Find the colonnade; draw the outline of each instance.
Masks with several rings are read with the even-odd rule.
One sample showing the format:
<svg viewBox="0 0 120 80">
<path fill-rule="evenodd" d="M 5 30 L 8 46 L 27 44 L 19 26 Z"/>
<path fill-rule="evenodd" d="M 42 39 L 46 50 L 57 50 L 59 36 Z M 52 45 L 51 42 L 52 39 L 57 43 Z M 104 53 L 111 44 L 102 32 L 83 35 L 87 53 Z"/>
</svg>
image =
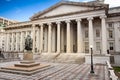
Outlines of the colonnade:
<svg viewBox="0 0 120 80">
<path fill-rule="evenodd" d="M 52 35 L 53 37 L 52 32 L 53 27 L 52 26 L 53 22 L 47 22 L 49 23 L 45 22 L 47 23 L 34 24 L 33 22 L 32 26 L 32 30 L 31 30 L 33 41 L 33 53 L 35 53 L 35 51 L 36 45 L 39 51 L 39 53 L 42 53 L 43 51 L 44 38 L 42 37 L 46 36 L 44 34 L 44 25 L 46 24 L 48 28 L 48 33 L 47 40 L 48 38 L 47 44 L 48 44 L 46 48 L 48 53 L 52 53 Z M 66 53 L 72 53 L 71 50 L 71 37 L 70 33 L 71 33 L 70 29 L 71 23 L 70 25 L 71 21 L 72 20 L 68 20 L 64 21 L 59 21 L 54 22 L 56 25 L 56 31 L 57 29 L 56 33 L 57 37 L 56 41 L 58 42 L 54 43 L 58 45 L 56 45 L 57 49 L 56 52 L 59 53 L 61 52 L 61 39 L 62 35 L 61 30 L 61 23 L 64 22 L 66 25 Z M 6 33 L 6 51 L 9 51 L 10 49 L 14 51 L 14 50 L 18 51 L 18 49 L 21 51 L 25 50 L 24 49 L 24 39 L 25 37 L 24 32 L 19 32 L 21 33 Z M 83 28 L 82 24 L 82 20 L 84 19 L 80 18 L 75 20 L 77 24 L 77 33 L 76 31 L 77 37 L 77 53 L 83 53 L 84 51 L 83 46 L 84 44 L 83 39 L 82 26 Z M 107 50 L 107 42 L 106 27 L 105 16 L 102 16 L 100 17 L 101 21 L 101 27 L 102 41 L 101 39 L 102 44 L 101 49 L 102 47 L 102 53 L 104 54 L 108 53 L 106 52 Z M 94 50 L 94 44 L 93 27 L 93 21 L 94 17 L 88 17 L 90 18 L 86 18 L 88 22 L 89 39 L 89 48 L 90 46 L 91 45 L 92 45 Z M 36 36 L 36 25 L 39 25 L 39 29 Z M 26 35 L 28 34 L 26 31 Z M 16 38 L 13 37 L 16 36 Z M 37 37 L 37 42 L 36 40 Z M 14 45 L 11 44 L 16 44 Z M 15 46 L 15 50 L 14 48 Z"/>
</svg>

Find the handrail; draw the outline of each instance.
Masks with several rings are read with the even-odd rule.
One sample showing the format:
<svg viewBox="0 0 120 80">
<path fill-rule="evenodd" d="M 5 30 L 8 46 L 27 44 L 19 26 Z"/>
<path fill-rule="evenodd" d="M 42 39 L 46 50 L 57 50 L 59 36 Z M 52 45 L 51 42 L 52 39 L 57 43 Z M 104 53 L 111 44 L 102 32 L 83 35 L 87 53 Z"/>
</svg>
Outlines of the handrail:
<svg viewBox="0 0 120 80">
<path fill-rule="evenodd" d="M 118 78 L 115 74 L 113 68 L 109 62 L 110 61 L 106 61 L 106 62 L 108 69 L 110 77 L 111 80 L 118 80 Z"/>
</svg>

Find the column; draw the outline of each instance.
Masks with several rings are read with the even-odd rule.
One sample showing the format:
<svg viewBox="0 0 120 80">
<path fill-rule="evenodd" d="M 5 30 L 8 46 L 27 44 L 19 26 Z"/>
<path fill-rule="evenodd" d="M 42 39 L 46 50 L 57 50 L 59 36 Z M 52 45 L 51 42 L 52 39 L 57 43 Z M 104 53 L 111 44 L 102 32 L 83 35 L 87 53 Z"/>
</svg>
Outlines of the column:
<svg viewBox="0 0 120 80">
<path fill-rule="evenodd" d="M 57 53 L 60 53 L 60 22 L 57 22 Z"/>
<path fill-rule="evenodd" d="M 93 30 L 93 21 L 92 23 L 93 18 L 91 17 L 90 17 L 86 20 L 88 20 L 89 34 L 89 53 L 91 53 L 90 46 L 91 44 L 93 47 L 94 50 L 94 43 Z"/>
<path fill-rule="evenodd" d="M 36 44 L 38 45 L 37 50 L 38 48 L 38 52 L 40 52 L 40 27 L 38 27 L 37 39 L 37 43 Z"/>
<path fill-rule="evenodd" d="M 83 51 L 83 45 L 82 32 L 81 19 L 77 19 L 76 22 L 77 20 L 77 51 L 78 53 L 82 53 Z"/>
<path fill-rule="evenodd" d="M 3 18 L 3 24 L 5 24 L 5 20 Z"/>
<path fill-rule="evenodd" d="M 32 36 L 33 40 L 33 47 L 32 51 L 34 55 L 35 53 L 35 24 L 32 25 L 33 31 L 31 32 L 33 32 Z"/>
<path fill-rule="evenodd" d="M 6 43 L 5 41 L 6 45 L 5 48 L 7 49 L 4 51 L 8 51 L 9 47 L 8 49 L 9 45 L 9 33 L 6 33 L 6 41 L 5 39 Z"/>
<path fill-rule="evenodd" d="M 11 51 L 15 50 L 14 49 L 14 33 L 12 33 L 12 38 L 11 47 Z"/>
<path fill-rule="evenodd" d="M 27 30 L 26 33 L 26 37 L 29 35 Z"/>
<path fill-rule="evenodd" d="M 8 24 L 7 25 L 11 24 L 10 23 L 8 19 Z"/>
<path fill-rule="evenodd" d="M 36 44 L 37 52 L 39 52 L 39 43 L 40 45 L 39 40 L 39 27 L 36 32 Z"/>
<path fill-rule="evenodd" d="M 4 51 L 7 51 L 8 41 L 7 43 L 8 39 L 8 33 L 5 33 L 5 47 Z"/>
<path fill-rule="evenodd" d="M 16 51 L 18 51 L 18 41 L 19 43 L 18 39 L 19 37 L 17 32 L 16 34 Z"/>
<path fill-rule="evenodd" d="M 4 41 L 4 51 L 6 51 L 7 47 L 6 49 L 7 43 L 7 33 L 4 33 L 5 38 Z"/>
<path fill-rule="evenodd" d="M 51 31 L 52 27 L 50 22 L 48 25 L 48 53 L 51 53 Z"/>
<path fill-rule="evenodd" d="M 100 19 L 101 17 L 101 22 L 102 34 L 102 54 L 107 54 L 107 35 L 106 24 L 105 20 L 106 16 L 101 16 Z"/>
<path fill-rule="evenodd" d="M 115 39 L 115 52 L 120 52 L 120 51 L 119 38 L 119 36 L 115 36 L 119 34 L 119 22 L 115 22 L 114 25 L 115 26 L 114 29 L 115 35 L 114 33 L 115 37 L 114 35 Z"/>
<path fill-rule="evenodd" d="M 21 37 L 20 46 L 20 51 L 23 51 L 24 49 L 23 43 L 24 45 L 23 41 L 24 37 L 23 39 L 23 32 L 21 32 L 21 36 L 20 39 Z"/>
<path fill-rule="evenodd" d="M 43 24 L 40 25 L 41 29 L 40 28 L 41 32 L 40 30 L 41 33 L 40 40 L 40 51 L 42 54 L 43 46 Z"/>
<path fill-rule="evenodd" d="M 66 20 L 67 26 L 67 53 L 70 53 L 71 52 L 70 47 L 70 20 L 68 20 L 67 22 Z"/>
</svg>

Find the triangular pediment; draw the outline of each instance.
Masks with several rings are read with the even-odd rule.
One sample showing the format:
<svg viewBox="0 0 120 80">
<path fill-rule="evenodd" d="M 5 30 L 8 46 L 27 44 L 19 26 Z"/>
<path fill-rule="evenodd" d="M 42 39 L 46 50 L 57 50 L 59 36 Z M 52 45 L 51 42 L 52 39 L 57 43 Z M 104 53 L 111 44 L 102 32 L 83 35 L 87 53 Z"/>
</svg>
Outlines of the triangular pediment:
<svg viewBox="0 0 120 80">
<path fill-rule="evenodd" d="M 80 12 L 85 11 L 92 10 L 96 8 L 103 8 L 100 6 L 107 7 L 102 5 L 104 4 L 94 4 L 93 6 L 93 3 L 85 3 L 81 2 L 83 3 L 79 2 L 61 2 L 47 9 L 32 16 L 31 19 L 32 20 L 39 18 L 41 18 L 53 16 L 67 14 L 76 12 Z"/>
<path fill-rule="evenodd" d="M 38 17 L 46 17 L 56 15 L 64 14 L 71 13 L 79 11 L 84 11 L 92 9 L 91 7 L 84 7 L 80 6 L 68 5 L 62 5 L 58 7 L 40 16 Z"/>
</svg>

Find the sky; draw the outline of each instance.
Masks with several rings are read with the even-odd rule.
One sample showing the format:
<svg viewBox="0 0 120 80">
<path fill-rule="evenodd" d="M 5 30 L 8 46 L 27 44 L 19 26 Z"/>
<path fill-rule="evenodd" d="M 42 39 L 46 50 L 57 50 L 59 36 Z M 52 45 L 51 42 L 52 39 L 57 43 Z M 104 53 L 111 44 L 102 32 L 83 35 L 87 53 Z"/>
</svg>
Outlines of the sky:
<svg viewBox="0 0 120 80">
<path fill-rule="evenodd" d="M 3 17 L 13 20 L 20 21 L 28 21 L 30 17 L 34 15 L 36 13 L 40 11 L 42 11 L 57 3 L 61 1 L 62 0 L 0 0 L 0 16 Z M 110 4 L 110 7 L 113 7 L 120 6 L 120 0 L 105 0 L 105 3 Z M 69 0 L 71 1 L 86 2 L 91 1 L 93 0 Z"/>
</svg>

